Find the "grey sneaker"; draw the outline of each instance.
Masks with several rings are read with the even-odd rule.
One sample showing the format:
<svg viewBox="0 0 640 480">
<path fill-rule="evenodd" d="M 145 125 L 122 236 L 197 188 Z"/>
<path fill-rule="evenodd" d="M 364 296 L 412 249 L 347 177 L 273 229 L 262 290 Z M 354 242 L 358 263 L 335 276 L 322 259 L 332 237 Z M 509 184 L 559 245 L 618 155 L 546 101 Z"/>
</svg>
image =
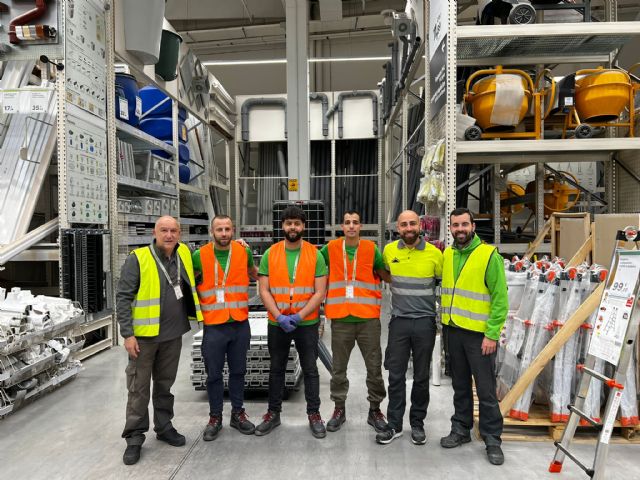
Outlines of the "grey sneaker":
<svg viewBox="0 0 640 480">
<path fill-rule="evenodd" d="M 426 435 L 423 427 L 417 426 L 413 426 L 411 430 L 411 440 L 413 444 L 418 445 L 422 445 L 426 444 Z"/>
<path fill-rule="evenodd" d="M 380 444 L 388 444 L 397 438 L 402 437 L 402 430 L 397 431 L 387 425 L 383 432 L 376 434 L 376 442 Z"/>
</svg>

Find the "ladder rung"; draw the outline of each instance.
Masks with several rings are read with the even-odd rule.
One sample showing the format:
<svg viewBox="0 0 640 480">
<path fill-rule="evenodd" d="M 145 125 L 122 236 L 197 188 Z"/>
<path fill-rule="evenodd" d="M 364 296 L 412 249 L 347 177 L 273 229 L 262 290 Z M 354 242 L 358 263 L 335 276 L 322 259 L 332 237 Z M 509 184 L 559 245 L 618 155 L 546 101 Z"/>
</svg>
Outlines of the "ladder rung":
<svg viewBox="0 0 640 480">
<path fill-rule="evenodd" d="M 578 365 L 577 368 L 582 371 L 603 382 L 610 388 L 615 388 L 622 389 L 625 387 L 622 385 L 617 383 L 615 380 L 608 377 L 599 372 L 588 368 L 583 365 Z"/>
<path fill-rule="evenodd" d="M 555 446 L 560 450 L 587 474 L 591 479 L 594 474 L 594 470 L 585 466 L 567 449 L 559 442 L 554 442 Z"/>
<path fill-rule="evenodd" d="M 583 412 L 572 405 L 569 405 L 568 408 L 570 411 L 576 414 L 586 421 L 594 427 L 598 428 L 600 431 L 602 428 L 602 424 L 594 420 L 588 415 Z"/>
</svg>

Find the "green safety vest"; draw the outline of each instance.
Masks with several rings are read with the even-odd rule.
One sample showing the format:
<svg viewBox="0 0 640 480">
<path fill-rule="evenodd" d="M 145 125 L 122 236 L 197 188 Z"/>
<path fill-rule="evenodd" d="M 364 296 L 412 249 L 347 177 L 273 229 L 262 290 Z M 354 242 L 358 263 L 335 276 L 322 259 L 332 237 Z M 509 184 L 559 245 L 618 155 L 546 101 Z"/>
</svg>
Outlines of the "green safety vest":
<svg viewBox="0 0 640 480">
<path fill-rule="evenodd" d="M 491 256 L 496 248 L 486 244 L 480 244 L 469 256 L 461 270 L 457 282 L 455 279 L 453 258 L 455 253 L 452 247 L 447 248 L 444 253 L 441 300 L 442 312 L 442 323 L 447 326 L 451 320 L 459 327 L 469 330 L 484 333 L 491 308 L 491 298 L 490 293 L 485 283 L 485 275 Z"/>
<path fill-rule="evenodd" d="M 133 329 L 135 337 L 153 337 L 159 335 L 160 325 L 160 273 L 151 251 L 152 246 L 144 246 L 133 251 L 137 258 L 140 270 L 140 285 L 132 306 Z M 202 321 L 202 316 L 195 284 L 191 252 L 187 246 L 180 243 L 177 250 L 180 259 L 188 275 L 196 312 L 196 319 Z"/>
</svg>

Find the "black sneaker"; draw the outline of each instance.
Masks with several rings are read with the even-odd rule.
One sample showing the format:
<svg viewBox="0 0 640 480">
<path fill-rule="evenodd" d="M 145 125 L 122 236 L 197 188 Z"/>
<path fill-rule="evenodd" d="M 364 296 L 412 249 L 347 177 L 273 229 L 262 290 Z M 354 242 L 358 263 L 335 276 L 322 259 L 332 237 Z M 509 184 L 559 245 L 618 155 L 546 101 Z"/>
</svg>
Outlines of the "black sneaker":
<svg viewBox="0 0 640 480">
<path fill-rule="evenodd" d="M 223 427 L 222 422 L 222 415 L 211 415 L 209 421 L 209 422 L 205 428 L 203 435 L 203 441 L 211 441 L 215 440 Z"/>
<path fill-rule="evenodd" d="M 440 443 L 443 448 L 454 448 L 466 443 L 470 443 L 471 439 L 469 435 L 465 436 L 452 431 L 449 435 L 440 439 Z"/>
<path fill-rule="evenodd" d="M 413 426 L 411 429 L 411 440 L 413 444 L 418 445 L 422 445 L 426 444 L 426 435 L 423 427 L 417 426 Z"/>
<path fill-rule="evenodd" d="M 326 431 L 325 426 L 320 414 L 318 412 L 308 415 L 309 424 L 312 434 L 316 438 L 324 438 L 326 435 Z"/>
<path fill-rule="evenodd" d="M 244 408 L 237 412 L 232 412 L 231 416 L 230 425 L 231 427 L 236 429 L 243 434 L 250 435 L 254 434 L 255 430 L 255 425 L 250 421 L 249 421 Z"/>
<path fill-rule="evenodd" d="M 174 447 L 184 446 L 186 442 L 185 437 L 177 432 L 175 428 L 172 428 L 162 434 L 157 434 L 156 437 L 158 440 L 163 441 Z"/>
<path fill-rule="evenodd" d="M 275 428 L 281 424 L 280 419 L 280 413 L 274 411 L 268 410 L 266 414 L 263 417 L 262 423 L 258 425 L 255 429 L 255 435 L 259 436 L 263 436 L 268 434 Z"/>
<path fill-rule="evenodd" d="M 502 451 L 500 446 L 496 445 L 487 445 L 486 450 L 489 462 L 494 465 L 502 465 L 504 462 L 504 455 Z"/>
<path fill-rule="evenodd" d="M 346 420 L 346 413 L 345 408 L 336 407 L 333 413 L 331 418 L 328 422 L 326 428 L 330 432 L 335 432 L 339 430 Z"/>
<path fill-rule="evenodd" d="M 133 465 L 139 461 L 141 449 L 141 445 L 127 445 L 123 457 L 123 463 L 126 465 Z"/>
<path fill-rule="evenodd" d="M 385 429 L 380 433 L 376 434 L 376 442 L 380 444 L 388 444 L 397 438 L 402 437 L 402 430 L 397 431 L 387 425 Z"/>
<path fill-rule="evenodd" d="M 375 409 L 370 409 L 368 414 L 367 423 L 373 427 L 378 434 L 384 432 L 387 426 L 386 418 L 379 408 Z"/>
</svg>

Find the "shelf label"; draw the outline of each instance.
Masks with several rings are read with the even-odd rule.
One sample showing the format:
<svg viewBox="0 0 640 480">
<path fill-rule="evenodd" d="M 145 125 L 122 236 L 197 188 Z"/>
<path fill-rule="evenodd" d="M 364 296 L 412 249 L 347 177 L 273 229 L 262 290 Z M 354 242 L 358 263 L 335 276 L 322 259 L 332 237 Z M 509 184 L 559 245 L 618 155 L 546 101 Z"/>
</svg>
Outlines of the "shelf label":
<svg viewBox="0 0 640 480">
<path fill-rule="evenodd" d="M 2 95 L 2 112 L 5 114 L 14 114 L 19 113 L 20 109 L 20 91 L 4 91 Z"/>
<path fill-rule="evenodd" d="M 298 190 L 298 179 L 289 179 L 288 182 L 288 191 L 293 192 L 297 192 Z"/>
<path fill-rule="evenodd" d="M 128 107 L 128 102 L 126 98 L 120 97 L 118 98 L 119 104 L 119 117 L 123 120 L 129 120 Z"/>
<path fill-rule="evenodd" d="M 30 97 L 30 106 L 29 111 L 32 113 L 42 113 L 46 112 L 48 108 L 49 98 L 50 91 L 32 91 Z"/>
<path fill-rule="evenodd" d="M 135 108 L 135 114 L 137 118 L 140 118 L 142 115 L 142 102 L 140 97 L 136 95 L 135 100 L 136 103 Z"/>
</svg>

